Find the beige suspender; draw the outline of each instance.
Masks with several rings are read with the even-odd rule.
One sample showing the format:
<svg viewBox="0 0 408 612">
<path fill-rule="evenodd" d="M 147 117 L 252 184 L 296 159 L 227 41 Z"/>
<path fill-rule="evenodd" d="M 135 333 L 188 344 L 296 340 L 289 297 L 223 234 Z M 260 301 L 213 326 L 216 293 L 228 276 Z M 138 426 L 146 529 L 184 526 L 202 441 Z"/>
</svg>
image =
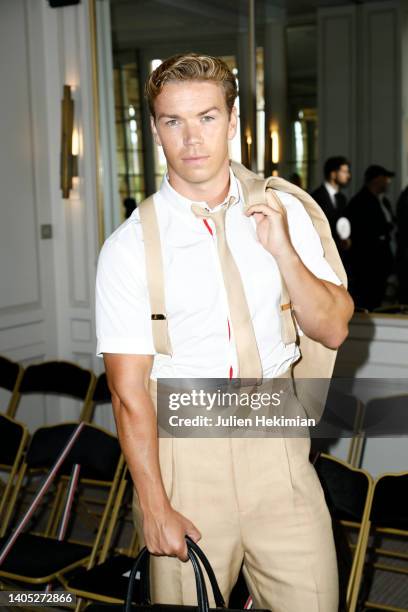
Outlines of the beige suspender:
<svg viewBox="0 0 408 612">
<path fill-rule="evenodd" d="M 170 339 L 168 331 L 168 323 L 165 302 L 165 292 L 163 262 L 159 227 L 154 202 L 153 196 L 151 196 L 138 205 L 144 241 L 147 283 L 151 309 L 152 330 L 155 349 L 160 354 L 171 355 L 172 351 Z"/>
<path fill-rule="evenodd" d="M 159 228 L 154 203 L 153 196 L 151 196 L 138 205 L 144 238 L 147 282 L 151 309 L 153 338 L 156 352 L 170 356 L 172 351 L 168 328 L 165 300 L 163 262 Z M 281 276 L 281 317 L 282 339 L 285 345 L 296 342 L 297 332 L 293 317 L 288 293 L 285 282 Z M 254 180 L 242 182 L 246 207 L 257 203 L 265 204 L 265 188 L 268 181 Z M 278 205 L 282 206 L 276 194 L 270 189 L 270 195 Z"/>
</svg>

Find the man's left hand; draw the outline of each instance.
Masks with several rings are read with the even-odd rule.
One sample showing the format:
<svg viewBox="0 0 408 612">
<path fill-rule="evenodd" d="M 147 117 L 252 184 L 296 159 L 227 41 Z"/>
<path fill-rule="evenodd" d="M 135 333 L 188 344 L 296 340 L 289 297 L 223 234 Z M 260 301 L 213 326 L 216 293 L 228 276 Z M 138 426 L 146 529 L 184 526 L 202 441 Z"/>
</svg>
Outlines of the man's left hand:
<svg viewBox="0 0 408 612">
<path fill-rule="evenodd" d="M 263 204 L 250 206 L 244 213 L 248 216 L 254 215 L 257 225 L 256 229 L 258 239 L 262 246 L 276 258 L 289 254 L 293 254 L 294 250 L 290 238 L 286 210 L 282 207 L 278 206 L 274 201 L 271 205 Z"/>
</svg>

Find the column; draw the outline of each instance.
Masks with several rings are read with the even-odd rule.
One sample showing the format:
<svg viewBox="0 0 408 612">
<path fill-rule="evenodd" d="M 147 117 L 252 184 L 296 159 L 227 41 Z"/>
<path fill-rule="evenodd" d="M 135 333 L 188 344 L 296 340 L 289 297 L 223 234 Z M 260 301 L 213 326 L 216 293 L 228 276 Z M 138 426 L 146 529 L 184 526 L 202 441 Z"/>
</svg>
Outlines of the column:
<svg viewBox="0 0 408 612">
<path fill-rule="evenodd" d="M 282 176 L 287 175 L 287 163 L 290 157 L 290 141 L 288 111 L 287 78 L 286 20 L 284 11 L 279 10 L 268 17 L 265 25 L 264 44 L 264 85 L 265 107 L 265 177 L 275 172 Z M 272 161 L 272 148 L 275 156 Z"/>
<path fill-rule="evenodd" d="M 254 171 L 256 171 L 256 152 L 257 148 L 256 129 L 256 55 L 254 3 L 250 1 L 250 9 L 248 19 L 243 19 L 238 37 L 237 46 L 237 56 L 239 87 L 240 115 L 241 137 L 241 155 L 243 164 Z"/>
<path fill-rule="evenodd" d="M 150 59 L 146 54 L 139 50 L 138 54 L 139 76 L 139 82 L 141 106 L 142 129 L 143 147 L 143 160 L 146 197 L 152 194 L 156 191 L 155 164 L 154 159 L 154 145 L 150 124 L 150 111 L 144 95 L 144 85 L 150 73 Z"/>
<path fill-rule="evenodd" d="M 103 169 L 101 177 L 104 200 L 104 226 L 106 236 L 110 235 L 119 225 L 121 221 L 121 203 L 119 197 L 117 174 L 117 157 L 115 109 L 113 78 L 113 60 L 111 34 L 110 0 L 99 0 L 95 4 L 96 13 L 98 74 L 98 83 L 100 112 L 99 116 L 100 152 L 100 162 Z"/>
</svg>

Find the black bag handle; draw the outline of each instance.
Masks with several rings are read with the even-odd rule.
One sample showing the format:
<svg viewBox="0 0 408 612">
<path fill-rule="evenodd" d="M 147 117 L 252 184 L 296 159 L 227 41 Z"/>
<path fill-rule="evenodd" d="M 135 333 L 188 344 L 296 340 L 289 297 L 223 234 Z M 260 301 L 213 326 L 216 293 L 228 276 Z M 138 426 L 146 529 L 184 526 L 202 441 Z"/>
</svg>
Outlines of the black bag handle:
<svg viewBox="0 0 408 612">
<path fill-rule="evenodd" d="M 216 578 L 215 574 L 211 565 L 208 559 L 201 548 L 188 536 L 185 536 L 188 544 L 190 544 L 191 549 L 192 549 L 201 562 L 206 572 L 210 582 L 212 589 L 216 607 L 225 607 L 225 603 Z"/>
<path fill-rule="evenodd" d="M 208 559 L 200 547 L 186 534 L 187 545 L 189 545 L 201 562 L 206 572 L 210 582 L 216 606 L 221 608 L 226 606 L 212 567 Z M 150 590 L 150 571 L 149 556 L 145 556 L 142 561 L 140 567 L 140 571 L 143 578 L 141 582 L 141 601 L 142 605 L 151 605 Z"/>
<path fill-rule="evenodd" d="M 208 597 L 203 574 L 199 563 L 194 553 L 188 545 L 188 555 L 193 567 L 195 576 L 197 593 L 198 607 L 199 612 L 209 612 Z M 136 559 L 130 575 L 129 580 L 126 600 L 124 608 L 125 612 L 132 612 L 132 603 L 135 577 L 138 570 L 146 563 L 148 564 L 150 553 L 145 546 L 140 552 Z M 145 576 L 140 578 L 145 581 Z"/>
<path fill-rule="evenodd" d="M 213 570 L 206 556 L 199 546 L 188 536 L 186 536 L 188 555 L 193 567 L 196 583 L 198 607 L 199 612 L 209 612 L 208 595 L 202 570 L 198 558 L 202 562 L 210 581 L 215 601 L 217 607 L 225 608 L 225 603 L 218 584 Z M 150 592 L 150 579 L 149 564 L 150 554 L 145 546 L 139 553 L 135 561 L 130 574 L 126 600 L 124 608 L 125 612 L 131 612 L 134 587 L 134 582 L 137 571 L 141 572 L 141 583 L 142 605 L 151 605 Z"/>
</svg>

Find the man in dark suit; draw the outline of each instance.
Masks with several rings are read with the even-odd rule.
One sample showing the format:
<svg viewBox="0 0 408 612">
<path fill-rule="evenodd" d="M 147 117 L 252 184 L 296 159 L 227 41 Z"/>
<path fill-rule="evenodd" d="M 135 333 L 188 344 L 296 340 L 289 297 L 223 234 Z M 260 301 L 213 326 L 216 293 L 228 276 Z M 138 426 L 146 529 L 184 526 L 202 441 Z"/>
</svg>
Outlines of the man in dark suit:
<svg viewBox="0 0 408 612">
<path fill-rule="evenodd" d="M 347 202 L 345 195 L 341 193 L 341 189 L 349 183 L 351 176 L 350 169 L 350 165 L 347 159 L 343 156 L 329 157 L 324 164 L 324 183 L 314 191 L 311 195 L 323 210 L 329 222 L 331 228 L 332 234 L 341 255 L 349 248 L 348 236 L 338 234 L 337 221 L 344 216 L 344 212 Z"/>
<path fill-rule="evenodd" d="M 408 304 L 408 185 L 401 193 L 397 203 L 397 207 L 396 211 L 398 231 L 397 240 L 397 273 L 399 284 L 399 288 L 398 295 L 400 303 L 404 304 Z"/>
<path fill-rule="evenodd" d="M 378 165 L 371 165 L 365 172 L 363 188 L 352 198 L 346 208 L 345 213 L 351 224 L 351 239 L 350 264 L 351 268 L 350 291 L 357 307 L 373 310 L 381 305 L 385 295 L 388 277 L 394 269 L 394 257 L 391 247 L 392 232 L 394 228 L 394 220 L 390 203 L 385 195 L 391 180 L 396 174 Z"/>
</svg>

